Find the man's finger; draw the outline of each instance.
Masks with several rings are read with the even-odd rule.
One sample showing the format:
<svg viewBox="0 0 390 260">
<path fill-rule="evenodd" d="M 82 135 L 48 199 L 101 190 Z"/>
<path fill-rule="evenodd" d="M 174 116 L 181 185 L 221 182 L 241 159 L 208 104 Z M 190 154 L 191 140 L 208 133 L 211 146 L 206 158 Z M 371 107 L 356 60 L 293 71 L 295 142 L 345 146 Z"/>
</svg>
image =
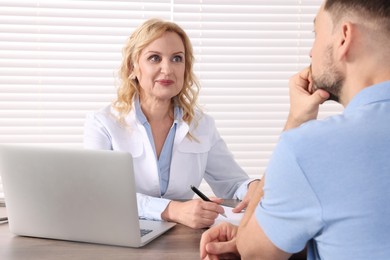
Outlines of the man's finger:
<svg viewBox="0 0 390 260">
<path fill-rule="evenodd" d="M 220 236 L 221 228 L 221 224 L 218 225 L 213 227 L 209 229 L 205 232 L 202 235 L 200 243 L 200 248 L 201 256 L 202 258 L 206 257 L 207 254 L 206 249 L 206 245 L 212 241 L 214 241 Z"/>
<path fill-rule="evenodd" d="M 232 241 L 222 242 L 211 242 L 207 244 L 206 245 L 206 250 L 208 254 L 214 255 L 218 255 L 235 252 L 235 240 L 230 240 Z"/>
<path fill-rule="evenodd" d="M 312 96 L 313 98 L 313 103 L 316 104 L 321 104 L 327 100 L 328 99 L 329 99 L 330 94 L 324 90 L 320 89 L 319 89 L 315 91 Z"/>
<path fill-rule="evenodd" d="M 300 78 L 304 80 L 308 80 L 310 75 L 310 67 L 307 67 L 301 71 L 300 72 L 299 74 Z"/>
</svg>

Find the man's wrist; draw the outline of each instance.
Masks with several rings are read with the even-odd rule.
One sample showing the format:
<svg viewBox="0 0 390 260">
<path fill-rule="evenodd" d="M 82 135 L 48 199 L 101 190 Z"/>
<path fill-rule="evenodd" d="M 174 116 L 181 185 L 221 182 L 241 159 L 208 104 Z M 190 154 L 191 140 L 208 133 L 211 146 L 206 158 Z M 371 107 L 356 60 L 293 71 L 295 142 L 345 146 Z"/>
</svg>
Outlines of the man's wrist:
<svg viewBox="0 0 390 260">
<path fill-rule="evenodd" d="M 299 120 L 299 118 L 292 116 L 294 115 L 289 114 L 283 130 L 284 131 L 285 131 L 295 128 L 299 126 L 303 123 L 305 122 L 301 120 Z"/>
</svg>

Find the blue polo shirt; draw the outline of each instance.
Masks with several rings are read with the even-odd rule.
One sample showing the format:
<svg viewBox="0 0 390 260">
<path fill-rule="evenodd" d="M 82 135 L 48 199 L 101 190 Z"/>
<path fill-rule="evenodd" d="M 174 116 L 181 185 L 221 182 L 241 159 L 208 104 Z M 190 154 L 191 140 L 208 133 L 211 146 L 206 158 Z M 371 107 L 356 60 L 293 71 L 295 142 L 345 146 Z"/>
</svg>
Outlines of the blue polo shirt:
<svg viewBox="0 0 390 260">
<path fill-rule="evenodd" d="M 255 212 L 257 221 L 267 236 L 278 248 L 290 253 L 299 252 L 308 242 L 308 259 L 389 259 L 390 253 L 390 158 L 390 80 L 364 89 L 352 99 L 342 114 L 322 120 L 313 120 L 299 127 L 283 133 L 267 168 L 264 195 Z"/>
</svg>

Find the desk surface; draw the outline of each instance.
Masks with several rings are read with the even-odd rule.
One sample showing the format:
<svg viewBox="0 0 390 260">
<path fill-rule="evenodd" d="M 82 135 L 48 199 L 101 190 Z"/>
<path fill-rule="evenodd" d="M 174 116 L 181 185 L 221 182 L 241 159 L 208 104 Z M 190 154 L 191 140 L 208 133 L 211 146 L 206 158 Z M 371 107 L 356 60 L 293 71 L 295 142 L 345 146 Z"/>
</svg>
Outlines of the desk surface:
<svg viewBox="0 0 390 260">
<path fill-rule="evenodd" d="M 199 259 L 199 243 L 201 235 L 205 230 L 195 230 L 179 224 L 174 227 L 162 236 L 158 238 L 141 248 L 132 248 L 112 246 L 108 246 L 95 244 L 36 238 L 17 236 L 13 235 L 9 230 L 7 223 L 0 225 L 0 259 L 15 260 L 27 259 L 30 260 L 47 260 L 51 259 L 62 260 L 88 260 L 92 259 L 96 260 L 103 259 L 117 260 L 124 259 L 157 259 Z M 301 260 L 306 257 L 302 254 L 298 254 L 289 259 Z M 0 217 L 6 215 L 6 211 L 4 207 L 0 207 Z"/>
</svg>

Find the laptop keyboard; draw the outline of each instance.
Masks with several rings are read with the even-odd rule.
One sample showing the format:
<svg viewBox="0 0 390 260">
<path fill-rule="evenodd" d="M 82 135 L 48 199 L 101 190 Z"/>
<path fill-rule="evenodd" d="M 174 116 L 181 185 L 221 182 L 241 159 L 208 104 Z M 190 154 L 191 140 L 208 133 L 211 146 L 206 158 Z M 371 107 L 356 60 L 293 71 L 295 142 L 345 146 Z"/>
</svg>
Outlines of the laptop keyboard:
<svg viewBox="0 0 390 260">
<path fill-rule="evenodd" d="M 153 231 L 154 230 L 146 229 L 140 229 L 140 231 L 141 237 L 142 237 L 147 234 Z"/>
</svg>

